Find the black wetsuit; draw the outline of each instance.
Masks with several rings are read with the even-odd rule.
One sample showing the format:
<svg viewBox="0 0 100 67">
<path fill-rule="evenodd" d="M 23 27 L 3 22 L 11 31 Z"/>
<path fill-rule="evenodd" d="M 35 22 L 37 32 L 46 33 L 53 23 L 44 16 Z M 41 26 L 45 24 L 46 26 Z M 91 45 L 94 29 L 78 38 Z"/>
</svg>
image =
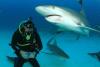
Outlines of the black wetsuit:
<svg viewBox="0 0 100 67">
<path fill-rule="evenodd" d="M 20 59 L 16 62 L 15 63 L 14 67 L 22 67 L 22 66 L 25 61 L 25 58 L 24 60 L 20 53 L 20 49 L 21 50 L 28 52 L 32 52 L 35 51 L 37 53 L 36 56 L 42 48 L 42 44 L 39 36 L 37 32 L 33 32 L 33 34 L 29 40 L 25 40 L 27 39 L 25 38 L 24 34 L 21 34 L 18 29 L 13 35 L 11 45 L 13 49 L 14 49 L 16 54 Z M 30 57 L 29 61 L 33 66 L 34 67 L 40 67 L 39 63 L 37 62 L 36 58 L 33 59 L 31 58 Z M 26 46 L 21 46 L 21 44 L 24 45 L 22 44 L 27 44 L 27 43 L 31 44 Z M 34 40 L 35 40 L 35 41 L 34 42 Z M 20 45 L 19 46 L 19 44 L 20 44 Z M 37 51 L 37 49 L 38 49 L 38 50 Z"/>
</svg>

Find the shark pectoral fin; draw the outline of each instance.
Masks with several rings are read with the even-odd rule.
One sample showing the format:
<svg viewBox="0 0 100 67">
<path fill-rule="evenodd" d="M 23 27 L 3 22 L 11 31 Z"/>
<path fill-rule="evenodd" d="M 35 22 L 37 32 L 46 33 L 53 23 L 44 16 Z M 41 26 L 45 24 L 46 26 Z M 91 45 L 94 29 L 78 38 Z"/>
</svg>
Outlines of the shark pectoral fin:
<svg viewBox="0 0 100 67">
<path fill-rule="evenodd" d="M 45 18 L 46 20 L 50 22 L 61 22 L 62 21 L 62 17 L 58 15 L 56 15 L 52 16 L 54 15 L 46 17 Z"/>
<path fill-rule="evenodd" d="M 89 27 L 84 27 L 87 29 L 100 33 L 100 30 L 97 30 L 93 28 Z"/>
<path fill-rule="evenodd" d="M 87 29 L 93 31 L 100 33 L 100 30 L 99 30 L 89 27 L 84 26 L 86 27 L 79 26 L 82 28 Z"/>
<path fill-rule="evenodd" d="M 97 25 L 94 27 L 100 30 L 100 25 Z"/>
</svg>

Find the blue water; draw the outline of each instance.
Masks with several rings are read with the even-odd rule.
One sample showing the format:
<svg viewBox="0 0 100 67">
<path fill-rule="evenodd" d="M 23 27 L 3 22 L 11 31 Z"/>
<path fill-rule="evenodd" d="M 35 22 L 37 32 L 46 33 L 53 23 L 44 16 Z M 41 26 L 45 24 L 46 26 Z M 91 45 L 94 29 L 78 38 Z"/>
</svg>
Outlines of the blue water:
<svg viewBox="0 0 100 67">
<path fill-rule="evenodd" d="M 15 56 L 15 55 L 12 49 L 8 44 L 10 43 L 13 32 L 15 31 L 18 26 L 20 22 L 21 21 L 26 19 L 30 16 L 32 16 L 34 23 L 37 29 L 42 40 L 43 46 L 44 47 L 42 51 L 48 51 L 47 45 L 46 44 L 52 35 L 53 35 L 52 32 L 54 32 L 56 27 L 54 25 L 47 23 L 48 22 L 44 20 L 43 17 L 38 14 L 34 9 L 36 6 L 41 5 L 48 4 L 52 5 L 56 5 L 70 8 L 79 12 L 80 12 L 81 8 L 80 9 L 80 4 L 74 0 L 0 0 L 0 35 L 0 67 L 4 66 L 5 67 L 13 67 L 13 64 L 8 61 L 6 57 L 7 56 Z M 76 40 L 77 35 L 67 32 L 63 32 L 65 33 L 59 34 L 56 38 L 57 42 L 59 47 L 64 51 L 70 56 L 70 59 L 66 59 L 52 55 L 49 55 L 41 53 L 37 56 L 37 60 L 39 61 L 41 67 L 100 67 L 100 62 L 96 59 L 88 55 L 89 52 L 96 52 L 100 51 L 100 33 L 92 32 L 90 32 L 90 37 L 87 37 L 81 36 L 79 40 Z M 91 27 L 93 27 L 97 25 L 100 25 L 100 19 L 99 21 L 100 15 L 100 1 L 98 0 L 83 0 L 83 6 L 85 15 L 88 20 Z M 23 66 L 26 67 L 31 67 L 29 63 L 27 63 Z"/>
</svg>

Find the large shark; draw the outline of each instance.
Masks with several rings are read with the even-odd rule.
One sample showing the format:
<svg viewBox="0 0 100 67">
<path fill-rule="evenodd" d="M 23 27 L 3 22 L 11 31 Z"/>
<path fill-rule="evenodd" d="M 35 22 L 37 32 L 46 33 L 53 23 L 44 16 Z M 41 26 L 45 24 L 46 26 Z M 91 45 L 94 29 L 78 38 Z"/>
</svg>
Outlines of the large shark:
<svg viewBox="0 0 100 67">
<path fill-rule="evenodd" d="M 92 28 L 87 25 L 88 22 L 86 18 L 80 13 L 76 12 L 76 11 L 69 8 L 65 8 L 57 6 L 51 5 L 40 5 L 42 6 L 38 6 L 35 8 L 37 12 L 43 16 L 48 22 L 53 24 L 57 26 L 58 26 L 59 30 L 62 31 L 71 31 L 77 33 L 81 35 L 89 35 L 90 30 L 98 32 L 100 32 L 100 31 L 96 30 Z"/>
</svg>

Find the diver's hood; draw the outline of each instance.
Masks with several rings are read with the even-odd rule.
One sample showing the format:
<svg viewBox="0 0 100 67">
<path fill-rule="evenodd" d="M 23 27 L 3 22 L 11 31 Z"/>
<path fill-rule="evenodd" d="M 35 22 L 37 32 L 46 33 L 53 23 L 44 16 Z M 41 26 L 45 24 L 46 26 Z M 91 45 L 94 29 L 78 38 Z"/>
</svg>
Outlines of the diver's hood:
<svg viewBox="0 0 100 67">
<path fill-rule="evenodd" d="M 32 27 L 32 30 L 34 26 L 31 19 L 27 19 L 29 20 L 25 20 L 20 23 L 19 28 L 18 28 L 20 33 L 24 33 L 25 31 L 25 27 L 31 29 Z"/>
</svg>

